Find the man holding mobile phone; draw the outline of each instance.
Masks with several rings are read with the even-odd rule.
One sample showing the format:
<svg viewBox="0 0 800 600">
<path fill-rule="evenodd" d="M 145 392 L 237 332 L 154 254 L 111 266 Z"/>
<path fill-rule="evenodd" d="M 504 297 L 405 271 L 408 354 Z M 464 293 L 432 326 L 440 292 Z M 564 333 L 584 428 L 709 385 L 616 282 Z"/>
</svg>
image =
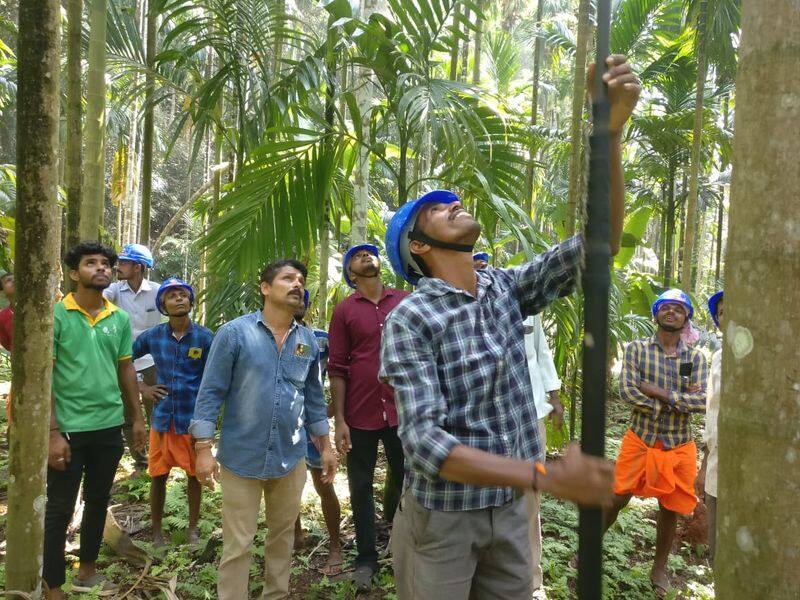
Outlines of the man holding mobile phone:
<svg viewBox="0 0 800 600">
<path fill-rule="evenodd" d="M 681 336 L 694 314 L 690 296 L 678 289 L 670 289 L 661 294 L 653 304 L 652 311 L 658 329 L 652 337 L 632 342 L 626 347 L 620 379 L 620 396 L 633 407 L 631 425 L 623 439 L 615 470 L 614 503 L 604 519 L 606 529 L 612 525 L 621 509 L 626 506 L 632 496 L 657 498 L 659 505 L 655 557 L 650 576 L 656 594 L 664 598 L 669 588 L 666 567 L 676 528 L 677 514 L 691 514 L 697 502 L 694 490 L 697 450 L 691 434 L 691 414 L 705 412 L 707 367 L 706 359 L 700 351 L 686 344 Z"/>
</svg>

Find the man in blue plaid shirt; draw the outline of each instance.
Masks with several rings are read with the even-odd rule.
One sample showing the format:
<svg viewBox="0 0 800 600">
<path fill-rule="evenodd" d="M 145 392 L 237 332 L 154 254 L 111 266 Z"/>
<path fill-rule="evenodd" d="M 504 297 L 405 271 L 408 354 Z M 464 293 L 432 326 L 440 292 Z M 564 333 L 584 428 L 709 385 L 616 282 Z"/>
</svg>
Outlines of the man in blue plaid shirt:
<svg viewBox="0 0 800 600">
<path fill-rule="evenodd" d="M 190 320 L 195 293 L 190 285 L 176 278 L 169 278 L 160 285 L 154 302 L 158 311 L 169 317 L 169 321 L 147 330 L 138 337 L 133 345 L 134 358 L 150 354 L 154 360 L 158 383 L 151 386 L 140 382 L 140 390 L 143 396 L 152 403 L 153 409 L 151 420 L 148 472 L 152 479 L 150 497 L 153 544 L 157 546 L 167 545 L 162 526 L 167 480 L 172 467 L 179 467 L 187 473 L 188 481 L 189 524 L 186 534 L 186 542 L 193 547 L 199 543 L 198 524 L 201 496 L 201 486 L 195 476 L 196 455 L 188 429 L 194 413 L 196 400 L 213 337 L 212 331 Z"/>
<path fill-rule="evenodd" d="M 533 594 L 530 541 L 523 491 L 533 488 L 585 505 L 606 506 L 611 502 L 612 467 L 607 461 L 582 454 L 577 447 L 570 447 L 562 460 L 544 467 L 534 462 L 540 454 L 537 418 L 522 335 L 523 320 L 574 289 L 582 260 L 583 238 L 577 235 L 519 268 L 474 271 L 471 253 L 481 227 L 451 192 L 433 191 L 399 208 L 387 229 L 386 248 L 395 271 L 418 288 L 386 319 L 381 356 L 381 377 L 395 388 L 399 418 L 399 434 L 405 450 L 407 470 L 404 495 L 394 523 L 392 546 L 398 595 L 403 600 L 490 598 L 529 600 Z M 618 251 L 624 213 L 624 189 L 620 144 L 621 129 L 634 109 L 640 90 L 639 82 L 621 56 L 611 56 L 606 76 L 611 104 L 611 252 Z"/>
</svg>

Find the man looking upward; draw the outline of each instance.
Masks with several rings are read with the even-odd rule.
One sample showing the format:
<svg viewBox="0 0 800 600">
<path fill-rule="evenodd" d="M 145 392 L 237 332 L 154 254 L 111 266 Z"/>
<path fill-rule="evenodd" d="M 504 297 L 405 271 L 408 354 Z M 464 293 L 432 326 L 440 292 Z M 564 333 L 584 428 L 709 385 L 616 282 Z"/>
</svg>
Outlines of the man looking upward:
<svg viewBox="0 0 800 600">
<path fill-rule="evenodd" d="M 395 271 L 418 288 L 387 318 L 381 354 L 381 376 L 396 392 L 401 438 L 409 470 L 404 493 L 395 520 L 392 542 L 398 597 L 419 600 L 465 600 L 469 598 L 502 598 L 506 600 L 530 600 L 533 592 L 531 547 L 524 493 L 532 488 L 586 505 L 609 505 L 611 498 L 611 466 L 601 459 L 582 454 L 576 446 L 570 447 L 562 460 L 544 467 L 540 460 L 542 449 L 522 334 L 524 319 L 575 289 L 585 245 L 579 234 L 518 268 L 473 270 L 473 248 L 482 228 L 451 191 L 433 191 L 400 207 L 387 228 L 386 248 Z M 619 250 L 624 212 L 624 187 L 620 142 L 622 129 L 635 106 L 641 88 L 622 56 L 611 56 L 604 76 L 610 101 L 611 163 L 611 253 Z"/>
<path fill-rule="evenodd" d="M 129 315 L 133 332 L 134 341 L 145 331 L 161 323 L 161 316 L 155 304 L 158 284 L 149 280 L 147 276 L 148 269 L 152 269 L 154 265 L 152 254 L 146 246 L 139 244 L 126 244 L 119 255 L 116 270 L 118 281 L 112 283 L 104 290 L 103 295 Z M 140 384 L 140 390 L 148 422 L 152 412 L 154 397 L 147 392 L 156 382 L 155 366 L 151 355 L 146 355 L 135 359 L 134 364 Z M 134 477 L 146 471 L 148 467 L 148 455 L 137 452 L 131 444 L 131 434 L 129 429 L 125 427 L 124 432 L 135 466 Z"/>
<path fill-rule="evenodd" d="M 357 554 L 353 579 L 358 589 L 363 592 L 370 591 L 372 578 L 378 567 L 375 525 L 375 507 L 373 489 L 378 443 L 382 442 L 388 463 L 389 485 L 394 487 L 389 496 L 399 497 L 404 474 L 402 446 L 397 435 L 397 415 L 393 390 L 378 379 L 379 353 L 384 322 L 389 313 L 409 294 L 383 285 L 380 276 L 380 260 L 377 247 L 368 243 L 351 247 L 344 256 L 343 271 L 345 280 L 354 292 L 334 308 L 329 330 L 330 346 L 329 373 L 335 420 L 335 438 L 339 452 L 345 454 L 356 538 Z M 384 506 L 387 520 L 393 517 L 393 507 Z"/>
</svg>

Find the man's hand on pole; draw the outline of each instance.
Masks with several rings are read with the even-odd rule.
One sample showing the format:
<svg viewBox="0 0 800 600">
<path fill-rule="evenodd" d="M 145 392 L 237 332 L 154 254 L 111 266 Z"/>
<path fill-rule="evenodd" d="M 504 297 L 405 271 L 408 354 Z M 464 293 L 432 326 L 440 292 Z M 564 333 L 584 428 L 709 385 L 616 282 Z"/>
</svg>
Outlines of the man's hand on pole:
<svg viewBox="0 0 800 600">
<path fill-rule="evenodd" d="M 603 79 L 607 86 L 610 109 L 609 124 L 609 133 L 614 134 L 619 134 L 634 110 L 641 92 L 641 85 L 639 79 L 632 71 L 624 55 L 610 55 L 607 60 L 608 71 L 604 74 Z M 593 94 L 593 86 L 595 65 L 590 63 L 587 75 L 587 88 L 590 94 Z"/>
<path fill-rule="evenodd" d="M 613 497 L 613 488 L 614 464 L 608 460 L 583 453 L 577 443 L 571 443 L 564 455 L 560 460 L 548 462 L 546 469 L 547 473 L 537 479 L 538 488 L 562 499 L 574 502 L 582 506 L 607 508 L 611 506 Z"/>
</svg>

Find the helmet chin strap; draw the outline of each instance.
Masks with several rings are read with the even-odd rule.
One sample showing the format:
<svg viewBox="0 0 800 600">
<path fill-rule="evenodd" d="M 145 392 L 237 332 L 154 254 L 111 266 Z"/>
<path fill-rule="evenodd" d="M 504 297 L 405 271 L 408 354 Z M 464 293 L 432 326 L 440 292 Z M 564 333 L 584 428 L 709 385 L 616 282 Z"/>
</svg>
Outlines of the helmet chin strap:
<svg viewBox="0 0 800 600">
<path fill-rule="evenodd" d="M 409 234 L 409 239 L 415 241 L 427 244 L 433 247 L 467 253 L 472 253 L 474 249 L 474 244 L 469 245 L 452 243 L 440 241 L 430 237 L 424 233 L 415 229 L 414 228 Z"/>
</svg>

